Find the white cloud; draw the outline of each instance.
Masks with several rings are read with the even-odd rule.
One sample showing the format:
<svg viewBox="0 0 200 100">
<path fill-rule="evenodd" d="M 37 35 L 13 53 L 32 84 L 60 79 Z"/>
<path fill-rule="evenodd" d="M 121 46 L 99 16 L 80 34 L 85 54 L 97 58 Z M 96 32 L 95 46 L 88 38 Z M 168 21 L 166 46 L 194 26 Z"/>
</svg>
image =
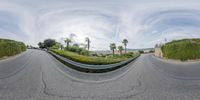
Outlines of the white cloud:
<svg viewBox="0 0 200 100">
<path fill-rule="evenodd" d="M 166 37 L 169 40 L 175 39 L 196 37 L 200 37 L 200 30 L 198 29 L 200 25 L 200 5 L 197 0 L 184 1 L 180 0 L 174 0 L 162 1 L 158 0 L 144 1 L 142 0 L 137 2 L 130 0 L 122 0 L 124 1 L 116 0 L 105 1 L 95 0 L 50 0 L 33 0 L 29 1 L 25 0 L 15 0 L 11 1 L 5 0 L 0 0 L 0 37 L 14 39 L 26 42 L 28 44 L 37 45 L 38 42 L 43 40 L 47 38 L 53 38 L 61 42 L 61 38 L 68 37 L 70 33 L 75 33 L 77 35 L 76 40 L 78 43 L 82 43 L 85 41 L 85 37 L 90 37 L 92 42 L 91 46 L 93 50 L 109 49 L 109 44 L 114 41 L 118 45 L 122 45 L 120 42 L 126 37 L 129 41 L 128 48 L 138 48 L 153 47 L 155 43 L 162 42 Z"/>
</svg>

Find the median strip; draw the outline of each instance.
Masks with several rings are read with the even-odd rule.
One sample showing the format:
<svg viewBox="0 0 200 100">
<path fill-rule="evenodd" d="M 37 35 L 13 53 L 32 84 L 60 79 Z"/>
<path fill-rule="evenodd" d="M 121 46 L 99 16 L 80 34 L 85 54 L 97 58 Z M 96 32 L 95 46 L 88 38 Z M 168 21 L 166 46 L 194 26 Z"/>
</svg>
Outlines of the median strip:
<svg viewBox="0 0 200 100">
<path fill-rule="evenodd" d="M 93 65 L 85 64 L 77 62 L 71 60 L 66 58 L 54 53 L 51 51 L 48 52 L 58 60 L 64 64 L 65 65 L 71 68 L 81 72 L 92 73 L 103 73 L 112 71 L 120 68 L 128 64 L 133 61 L 137 58 L 139 57 L 139 55 L 129 59 L 128 60 L 113 64 L 101 65 Z"/>
</svg>

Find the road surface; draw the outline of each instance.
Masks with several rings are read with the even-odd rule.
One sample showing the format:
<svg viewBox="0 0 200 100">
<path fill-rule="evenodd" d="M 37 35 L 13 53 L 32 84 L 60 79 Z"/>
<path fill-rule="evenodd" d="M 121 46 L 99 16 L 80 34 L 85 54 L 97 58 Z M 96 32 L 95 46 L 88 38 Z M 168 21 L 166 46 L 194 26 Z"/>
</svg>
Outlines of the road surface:
<svg viewBox="0 0 200 100">
<path fill-rule="evenodd" d="M 137 60 L 126 66 L 122 68 L 115 71 L 103 74 L 90 74 L 78 72 L 69 68 L 65 69 L 61 69 L 65 66 L 54 58 L 49 54 L 44 51 L 34 50 L 29 50 L 15 57 L 0 61 L 0 100 L 200 100 L 200 62 L 183 63 L 167 61 L 159 59 L 154 57 L 150 54 L 142 55 Z"/>
</svg>

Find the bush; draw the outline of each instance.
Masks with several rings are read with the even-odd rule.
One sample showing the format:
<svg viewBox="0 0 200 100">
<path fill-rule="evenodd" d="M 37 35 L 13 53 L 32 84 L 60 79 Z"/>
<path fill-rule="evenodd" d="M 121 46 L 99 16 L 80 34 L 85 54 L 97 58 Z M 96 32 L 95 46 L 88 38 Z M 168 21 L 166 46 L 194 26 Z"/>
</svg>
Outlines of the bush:
<svg viewBox="0 0 200 100">
<path fill-rule="evenodd" d="M 24 43 L 11 40 L 5 39 L 0 39 L 0 58 L 3 57 L 8 56 L 12 56 L 20 53 L 26 50 L 26 45 Z"/>
<path fill-rule="evenodd" d="M 129 58 L 134 57 L 134 53 L 133 52 L 129 52 L 125 54 L 124 55 L 124 56 Z"/>
<path fill-rule="evenodd" d="M 90 54 L 90 56 L 93 56 L 98 57 L 98 54 L 96 53 L 92 53 L 94 54 Z M 100 55 L 100 57 L 101 57 L 101 56 Z"/>
<path fill-rule="evenodd" d="M 139 50 L 140 55 L 141 54 L 145 52 L 143 50 Z"/>
<path fill-rule="evenodd" d="M 56 44 L 57 45 L 55 45 L 49 48 L 52 49 L 60 49 L 60 46 Z"/>
<path fill-rule="evenodd" d="M 185 60 L 200 59 L 200 39 L 184 39 L 182 40 L 175 40 L 166 44 L 167 45 L 162 46 L 162 49 L 161 47 L 163 54 L 163 56 L 170 59 L 175 59 L 184 61 Z"/>
<path fill-rule="evenodd" d="M 150 50 L 149 53 L 154 53 L 156 51 L 154 50 Z"/>
<path fill-rule="evenodd" d="M 81 48 L 77 46 L 69 46 L 67 50 L 67 46 L 65 49 L 67 51 L 69 51 L 80 54 L 81 55 L 88 55 L 89 53 L 89 51 L 85 49 Z"/>
<path fill-rule="evenodd" d="M 106 55 L 105 54 L 101 54 L 98 56 L 102 57 L 106 57 Z"/>
<path fill-rule="evenodd" d="M 89 55 L 89 51 L 84 49 L 82 49 L 80 53 L 82 55 Z"/>
</svg>

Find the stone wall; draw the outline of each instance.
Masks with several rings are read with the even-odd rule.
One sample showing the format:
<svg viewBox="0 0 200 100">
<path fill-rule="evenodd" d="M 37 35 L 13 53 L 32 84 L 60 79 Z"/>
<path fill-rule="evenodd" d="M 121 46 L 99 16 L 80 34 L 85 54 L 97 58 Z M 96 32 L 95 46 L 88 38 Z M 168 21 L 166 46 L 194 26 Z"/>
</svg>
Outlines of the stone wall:
<svg viewBox="0 0 200 100">
<path fill-rule="evenodd" d="M 158 48 L 155 48 L 155 53 L 153 54 L 157 57 L 158 57 L 162 58 L 163 56 L 163 55 L 162 51 L 160 47 L 156 47 Z"/>
</svg>

